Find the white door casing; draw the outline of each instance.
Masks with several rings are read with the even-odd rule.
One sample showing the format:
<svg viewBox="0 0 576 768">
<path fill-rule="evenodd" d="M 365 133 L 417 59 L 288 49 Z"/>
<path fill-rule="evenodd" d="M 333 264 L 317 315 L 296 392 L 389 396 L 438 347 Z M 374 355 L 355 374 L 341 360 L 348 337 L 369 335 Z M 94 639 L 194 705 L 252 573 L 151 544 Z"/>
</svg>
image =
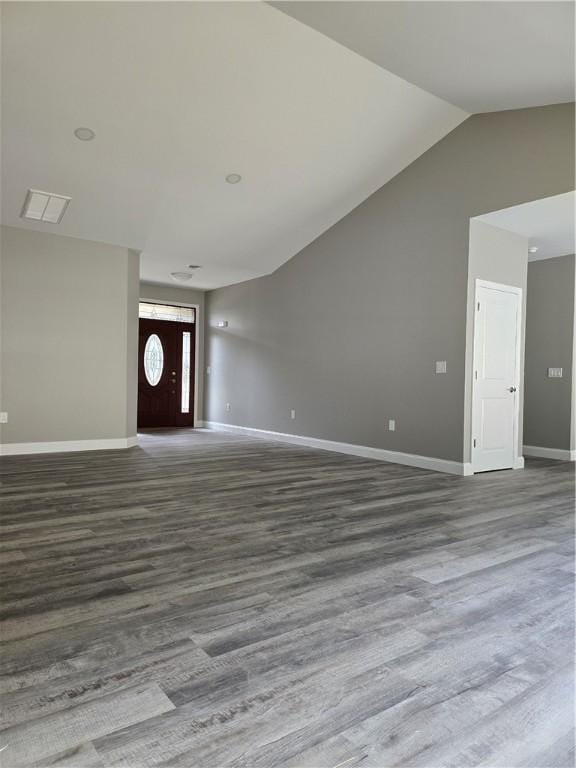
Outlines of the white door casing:
<svg viewBox="0 0 576 768">
<path fill-rule="evenodd" d="M 513 468 L 519 466 L 518 443 L 522 292 L 520 288 L 477 279 L 475 294 L 474 351 L 472 411 L 472 467 L 474 472 Z"/>
</svg>

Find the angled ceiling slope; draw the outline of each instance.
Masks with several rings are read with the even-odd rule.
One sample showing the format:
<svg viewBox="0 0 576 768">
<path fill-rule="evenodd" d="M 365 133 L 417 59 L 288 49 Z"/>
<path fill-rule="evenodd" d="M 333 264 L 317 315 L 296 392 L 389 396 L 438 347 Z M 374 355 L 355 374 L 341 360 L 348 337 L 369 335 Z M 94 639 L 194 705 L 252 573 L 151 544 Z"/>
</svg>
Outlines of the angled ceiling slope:
<svg viewBox="0 0 576 768">
<path fill-rule="evenodd" d="M 575 4 L 571 0 L 479 1 L 470 0 L 373 2 L 355 1 L 318 2 L 311 0 L 304 2 L 272 2 L 275 7 L 355 51 L 375 63 L 438 96 L 472 113 L 512 109 L 573 101 L 575 92 L 574 69 L 574 28 Z"/>
<path fill-rule="evenodd" d="M 142 251 L 142 277 L 159 283 L 170 283 L 170 272 L 184 270 L 189 263 L 203 265 L 189 285 L 212 288 L 266 274 L 275 270 L 465 119 L 467 113 L 405 81 L 265 3 L 42 3 L 3 3 L 2 48 L 3 223 L 124 246 Z M 61 225 L 24 221 L 19 216 L 28 187 L 71 196 L 72 200 Z M 97 138 L 79 142 L 73 132 L 78 127 L 92 128 Z M 225 177 L 235 172 L 243 177 L 239 184 L 225 183 Z"/>
</svg>

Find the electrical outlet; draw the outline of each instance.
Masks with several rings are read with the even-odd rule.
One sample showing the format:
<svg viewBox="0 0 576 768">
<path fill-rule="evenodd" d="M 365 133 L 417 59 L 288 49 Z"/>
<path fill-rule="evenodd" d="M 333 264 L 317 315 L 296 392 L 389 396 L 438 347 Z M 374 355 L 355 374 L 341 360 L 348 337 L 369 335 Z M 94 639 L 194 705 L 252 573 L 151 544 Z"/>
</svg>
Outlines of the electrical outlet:
<svg viewBox="0 0 576 768">
<path fill-rule="evenodd" d="M 8 423 L 8 413 L 6 412 L 0 412 L 0 424 L 4 424 Z"/>
<path fill-rule="evenodd" d="M 392 432 L 396 430 L 396 423 L 394 419 L 390 419 L 388 423 L 388 427 L 389 431 L 393 431 Z"/>
<path fill-rule="evenodd" d="M 229 412 L 231 411 L 231 405 L 230 403 L 226 403 L 226 411 Z"/>
<path fill-rule="evenodd" d="M 549 368 L 548 369 L 548 378 L 562 378 L 563 376 L 563 369 L 560 367 L 551 367 Z"/>
<path fill-rule="evenodd" d="M 290 412 L 290 419 L 293 420 L 296 418 L 296 411 L 293 409 L 291 409 Z"/>
<path fill-rule="evenodd" d="M 436 361 L 435 366 L 435 370 L 436 374 L 445 374 L 447 371 L 447 362 L 445 361 Z"/>
</svg>

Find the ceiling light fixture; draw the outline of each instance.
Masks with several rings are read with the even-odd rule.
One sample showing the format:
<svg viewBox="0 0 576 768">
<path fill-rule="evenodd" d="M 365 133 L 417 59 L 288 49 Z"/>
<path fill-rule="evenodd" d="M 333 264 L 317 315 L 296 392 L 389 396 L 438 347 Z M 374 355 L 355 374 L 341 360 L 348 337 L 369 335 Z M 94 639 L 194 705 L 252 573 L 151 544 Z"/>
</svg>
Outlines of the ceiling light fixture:
<svg viewBox="0 0 576 768">
<path fill-rule="evenodd" d="M 177 282 L 186 282 L 190 280 L 194 276 L 190 273 L 181 271 L 178 271 L 170 273 L 173 280 Z"/>
<path fill-rule="evenodd" d="M 532 246 L 528 248 L 528 252 L 531 254 L 534 254 L 538 252 L 539 248 L 536 246 Z"/>
<path fill-rule="evenodd" d="M 22 218 L 54 224 L 60 223 L 71 199 L 70 197 L 53 193 L 49 193 L 33 189 L 29 189 L 20 215 Z"/>
<path fill-rule="evenodd" d="M 226 182 L 230 184 L 235 184 L 239 183 L 242 179 L 241 175 L 237 173 L 230 173 L 232 174 L 228 174 L 225 178 Z"/>
<path fill-rule="evenodd" d="M 79 127 L 74 130 L 74 134 L 79 140 L 84 141 L 92 141 L 95 137 L 95 133 L 92 129 L 85 127 Z"/>
</svg>

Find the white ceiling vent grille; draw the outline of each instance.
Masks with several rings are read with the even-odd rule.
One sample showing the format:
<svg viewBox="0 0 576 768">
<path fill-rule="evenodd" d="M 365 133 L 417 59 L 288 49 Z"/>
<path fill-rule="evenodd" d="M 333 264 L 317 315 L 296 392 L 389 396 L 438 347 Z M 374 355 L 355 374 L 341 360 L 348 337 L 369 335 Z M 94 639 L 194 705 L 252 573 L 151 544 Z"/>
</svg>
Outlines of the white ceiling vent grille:
<svg viewBox="0 0 576 768">
<path fill-rule="evenodd" d="M 29 189 L 24 204 L 21 214 L 22 218 L 56 224 L 60 223 L 69 203 L 71 199 L 71 197 Z"/>
</svg>

